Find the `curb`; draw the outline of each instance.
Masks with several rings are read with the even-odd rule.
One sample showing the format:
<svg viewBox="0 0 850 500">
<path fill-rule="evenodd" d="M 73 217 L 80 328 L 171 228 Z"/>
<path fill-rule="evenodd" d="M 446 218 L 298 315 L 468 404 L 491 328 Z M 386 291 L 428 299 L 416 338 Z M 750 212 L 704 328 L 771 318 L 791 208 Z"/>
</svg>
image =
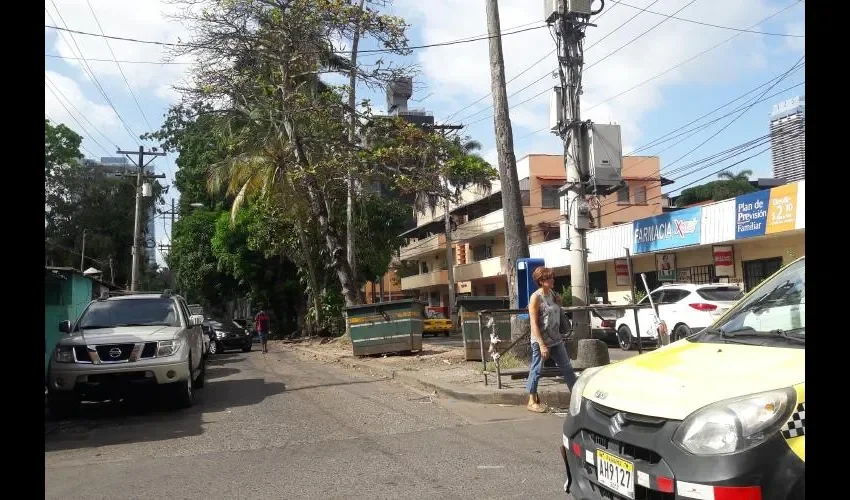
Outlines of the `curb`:
<svg viewBox="0 0 850 500">
<path fill-rule="evenodd" d="M 529 396 L 525 393 L 513 393 L 497 389 L 482 389 L 474 392 L 456 388 L 446 384 L 438 383 L 420 378 L 410 374 L 387 368 L 374 366 L 367 363 L 337 358 L 306 347 L 291 345 L 292 349 L 301 353 L 319 358 L 326 363 L 335 363 L 350 369 L 363 370 L 380 373 L 389 378 L 415 388 L 453 399 L 483 404 L 503 404 L 517 406 L 526 406 Z M 543 389 L 538 393 L 547 405 L 555 407 L 564 408 L 569 406 L 570 393 L 568 389 L 559 391 Z"/>
</svg>

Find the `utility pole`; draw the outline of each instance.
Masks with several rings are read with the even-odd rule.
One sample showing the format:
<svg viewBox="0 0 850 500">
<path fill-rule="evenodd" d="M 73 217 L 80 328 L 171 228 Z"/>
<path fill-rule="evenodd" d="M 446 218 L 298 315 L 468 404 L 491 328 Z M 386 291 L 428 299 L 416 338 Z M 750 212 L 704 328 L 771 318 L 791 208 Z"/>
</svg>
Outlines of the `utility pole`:
<svg viewBox="0 0 850 500">
<path fill-rule="evenodd" d="M 491 81 L 491 93 L 493 97 L 494 123 L 504 221 L 505 255 L 505 273 L 507 279 L 510 308 L 515 309 L 519 307 L 518 300 L 517 271 L 516 266 L 518 259 L 529 258 L 528 235 L 525 224 L 513 143 L 512 126 L 510 120 L 506 86 L 499 13 L 497 0 L 486 0 L 486 10 L 489 39 L 489 54 Z M 514 340 L 522 335 L 524 330 L 516 320 L 516 316 L 512 316 L 511 336 Z"/>
<path fill-rule="evenodd" d="M 113 286 L 115 283 L 114 277 L 113 262 L 113 258 L 110 254 L 109 259 L 110 278 L 110 282 Z"/>
<path fill-rule="evenodd" d="M 83 229 L 82 236 L 81 254 L 81 258 L 80 271 L 84 273 L 85 267 L 85 253 L 86 239 L 87 229 Z"/>
<path fill-rule="evenodd" d="M 448 298 L 448 318 L 454 322 L 453 314 L 455 299 L 454 264 L 454 256 L 452 240 L 452 221 L 450 211 L 449 186 L 447 177 L 444 177 L 443 182 L 446 195 L 443 200 L 444 204 L 444 215 L 445 231 L 447 266 Z M 454 125 L 444 124 L 442 125 L 433 125 L 429 128 L 440 130 L 444 139 L 447 137 L 447 130 L 458 130 L 463 129 L 463 125 Z"/>
<path fill-rule="evenodd" d="M 347 208 L 346 212 L 347 234 L 347 257 L 353 276 L 357 277 L 357 264 L 355 242 L 354 200 L 356 187 L 352 169 L 349 167 L 347 182 Z M 356 125 L 357 121 L 356 104 L 357 58 L 360 35 L 360 24 L 359 19 L 355 26 L 353 36 L 350 62 L 351 66 L 349 78 L 350 89 L 349 94 L 349 110 L 350 114 L 349 133 L 349 141 L 353 146 L 356 136 Z M 359 13 L 363 12 L 365 0 L 360 0 Z M 360 290 L 357 295 L 360 296 Z"/>
<path fill-rule="evenodd" d="M 147 180 L 161 178 L 165 178 L 165 174 L 153 175 L 144 173 L 144 169 L 158 156 L 165 156 L 166 152 L 158 152 L 154 150 L 146 152 L 143 146 L 139 146 L 138 151 L 125 151 L 119 150 L 116 154 L 123 154 L 128 157 L 137 169 L 136 174 L 124 174 L 124 176 L 134 175 L 136 179 L 135 212 L 132 254 L 131 283 L 131 291 L 137 291 L 139 282 L 139 260 L 142 254 L 141 235 L 142 202 L 143 194 L 143 180 Z M 134 162 L 130 156 L 132 154 L 138 154 L 138 161 Z M 145 164 L 145 156 L 152 156 L 151 160 Z"/>
<path fill-rule="evenodd" d="M 588 273 L 586 239 L 586 232 L 589 227 L 590 208 L 585 196 L 585 185 L 589 176 L 588 164 L 589 158 L 588 151 L 590 122 L 582 122 L 580 116 L 580 97 L 582 93 L 581 73 L 583 65 L 583 44 L 586 26 L 594 26 L 588 22 L 592 16 L 602 11 L 591 11 L 590 3 L 579 5 L 575 3 L 559 2 L 546 21 L 555 26 L 561 86 L 556 89 L 559 104 L 557 132 L 564 142 L 564 152 L 566 175 L 566 184 L 561 190 L 561 195 L 566 190 L 566 218 L 568 234 L 567 249 L 570 253 L 570 271 L 572 302 L 575 307 L 588 305 Z M 590 338 L 589 316 L 587 311 L 574 311 L 573 316 L 574 337 L 578 340 Z"/>
</svg>

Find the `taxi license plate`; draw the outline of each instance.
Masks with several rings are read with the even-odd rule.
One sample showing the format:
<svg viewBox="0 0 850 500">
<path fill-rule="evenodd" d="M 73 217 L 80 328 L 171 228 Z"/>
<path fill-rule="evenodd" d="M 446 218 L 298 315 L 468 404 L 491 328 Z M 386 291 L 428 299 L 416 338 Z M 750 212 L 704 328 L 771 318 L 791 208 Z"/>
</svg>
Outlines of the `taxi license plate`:
<svg viewBox="0 0 850 500">
<path fill-rule="evenodd" d="M 597 450 L 597 480 L 599 484 L 619 494 L 635 499 L 634 486 L 634 467 L 633 463 L 601 450 Z"/>
</svg>

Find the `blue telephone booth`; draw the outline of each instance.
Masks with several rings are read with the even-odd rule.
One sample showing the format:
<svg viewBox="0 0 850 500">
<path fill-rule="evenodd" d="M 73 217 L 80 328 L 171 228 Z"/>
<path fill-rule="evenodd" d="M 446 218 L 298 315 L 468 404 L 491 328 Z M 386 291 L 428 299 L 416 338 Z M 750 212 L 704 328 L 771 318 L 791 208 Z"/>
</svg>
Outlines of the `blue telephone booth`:
<svg viewBox="0 0 850 500">
<path fill-rule="evenodd" d="M 538 288 L 538 284 L 533 280 L 533 273 L 536 268 L 545 266 L 545 259 L 533 258 L 518 259 L 516 264 L 517 272 L 518 300 L 518 308 L 523 309 L 528 307 L 531 294 Z M 528 314 L 518 315 L 519 318 L 528 319 Z"/>
</svg>

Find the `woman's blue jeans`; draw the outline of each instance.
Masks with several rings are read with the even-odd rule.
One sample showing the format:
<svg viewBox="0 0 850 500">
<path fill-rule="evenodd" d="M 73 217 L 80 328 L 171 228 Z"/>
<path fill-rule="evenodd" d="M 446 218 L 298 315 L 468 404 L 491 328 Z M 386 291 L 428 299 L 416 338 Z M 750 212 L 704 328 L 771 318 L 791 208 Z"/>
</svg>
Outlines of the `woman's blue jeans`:
<svg viewBox="0 0 850 500">
<path fill-rule="evenodd" d="M 550 356 L 562 372 L 563 378 L 571 391 L 577 378 L 564 343 L 560 343 L 549 347 Z M 533 394 L 537 393 L 538 384 L 542 373 L 543 361 L 538 343 L 531 343 L 532 355 L 528 378 L 526 388 L 528 393 Z"/>
</svg>

